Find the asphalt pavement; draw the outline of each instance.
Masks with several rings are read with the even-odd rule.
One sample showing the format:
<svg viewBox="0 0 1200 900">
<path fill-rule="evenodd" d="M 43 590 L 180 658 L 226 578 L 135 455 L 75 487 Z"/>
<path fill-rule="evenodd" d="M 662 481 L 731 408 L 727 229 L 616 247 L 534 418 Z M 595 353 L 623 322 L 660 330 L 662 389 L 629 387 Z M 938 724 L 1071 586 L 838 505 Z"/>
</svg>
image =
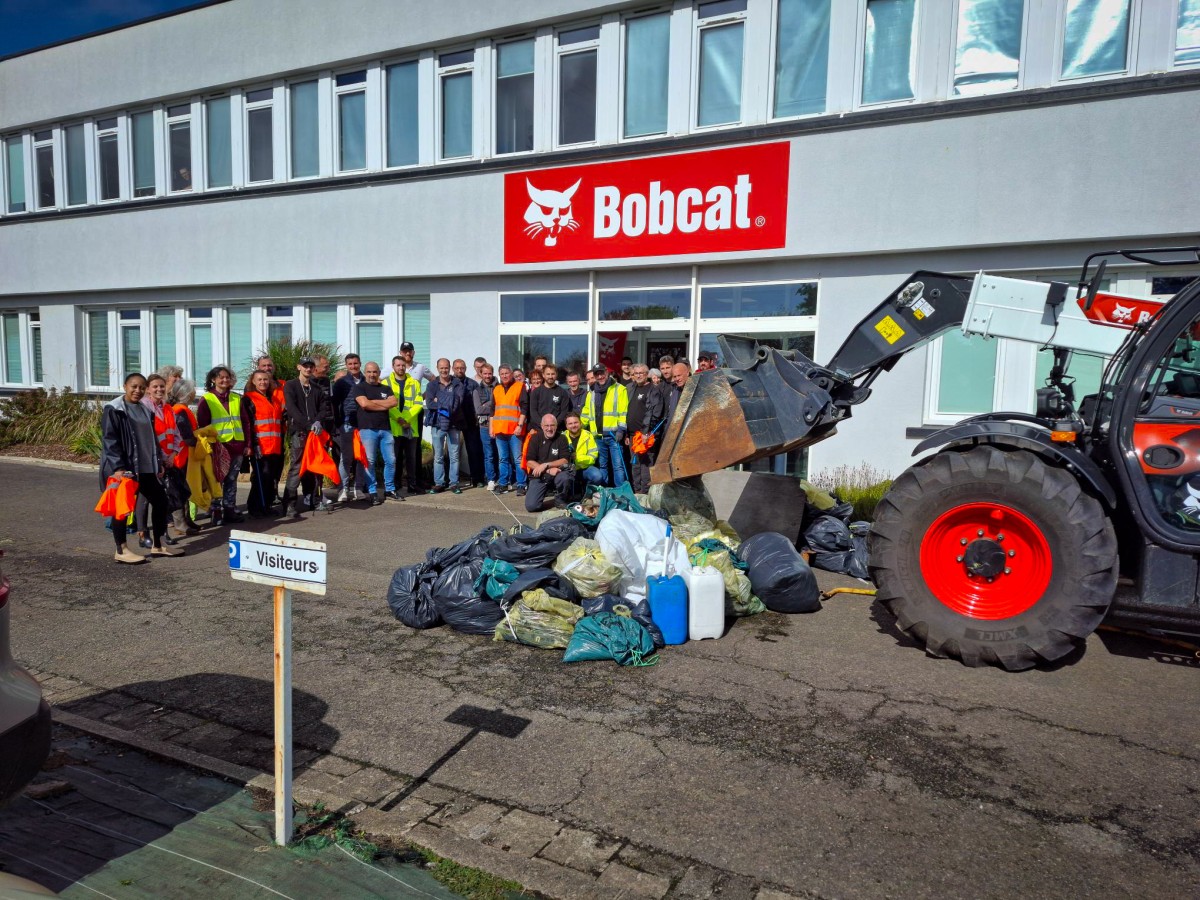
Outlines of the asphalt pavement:
<svg viewBox="0 0 1200 900">
<path fill-rule="evenodd" d="M 415 632 L 394 621 L 383 598 L 394 569 L 509 518 L 494 497 L 472 491 L 280 522 L 271 531 L 328 542 L 329 596 L 296 598 L 293 624 L 298 763 L 316 774 L 331 759 L 380 774 L 371 803 L 395 806 L 416 783 L 529 822 L 553 821 L 558 829 L 528 855 L 585 870 L 638 876 L 645 896 L 999 897 L 1004 896 L 1196 896 L 1200 891 L 1200 710 L 1195 656 L 1117 634 L 1097 634 L 1068 665 L 1016 674 L 928 658 L 908 642 L 871 598 L 839 595 L 811 616 L 762 615 L 734 622 L 724 638 L 667 649 L 653 668 L 624 669 L 607 663 L 564 665 L 558 654 L 437 629 Z M 266 769 L 270 756 L 271 601 L 269 589 L 229 579 L 223 533 L 207 532 L 184 543 L 189 555 L 130 568 L 113 563 L 111 538 L 92 509 L 99 491 L 95 474 L 1 461 L 0 546 L 13 587 L 14 653 L 30 667 L 186 717 L 193 734 L 208 727 L 206 752 Z M 570 831 L 591 835 L 586 866 L 552 850 Z M 79 701 L 75 713 L 116 719 L 116 706 Z M 515 724 L 464 728 L 463 709 Z M 825 586 L 849 581 L 821 575 Z"/>
</svg>

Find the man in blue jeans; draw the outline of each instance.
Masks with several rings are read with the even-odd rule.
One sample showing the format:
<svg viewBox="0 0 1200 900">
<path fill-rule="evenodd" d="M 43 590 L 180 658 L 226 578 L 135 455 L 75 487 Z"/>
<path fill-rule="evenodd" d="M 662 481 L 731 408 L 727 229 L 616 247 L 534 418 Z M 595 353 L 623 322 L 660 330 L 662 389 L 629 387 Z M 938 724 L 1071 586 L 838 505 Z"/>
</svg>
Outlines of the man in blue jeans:
<svg viewBox="0 0 1200 900">
<path fill-rule="evenodd" d="M 388 410 L 396 406 L 397 399 L 391 390 L 380 383 L 381 370 L 377 362 L 367 362 L 364 370 L 365 380 L 354 388 L 352 395 L 358 410 L 359 435 L 367 457 L 365 474 L 366 488 L 372 506 L 380 505 L 384 500 L 377 495 L 375 466 L 378 455 L 382 453 L 384 464 L 384 485 L 387 497 L 394 500 L 403 500 L 395 486 L 395 456 L 394 443 L 389 420 Z"/>
<path fill-rule="evenodd" d="M 425 391 L 426 424 L 430 426 L 430 437 L 434 452 L 434 486 L 428 493 L 441 493 L 449 487 L 455 494 L 462 494 L 462 488 L 459 483 L 459 454 L 461 442 L 461 431 L 465 409 L 464 401 L 466 389 L 463 381 L 452 377 L 450 359 L 442 358 L 437 361 L 438 378 L 431 382 Z M 449 484 L 444 466 L 444 458 L 449 452 Z"/>
<path fill-rule="evenodd" d="M 607 368 L 600 363 L 591 368 L 595 378 L 588 390 L 581 414 L 582 427 L 596 437 L 599 452 L 596 465 L 604 473 L 604 482 L 618 488 L 627 481 L 622 449 L 626 431 L 626 420 L 629 401 L 625 387 L 610 377 Z"/>
<path fill-rule="evenodd" d="M 498 367 L 499 383 L 493 389 L 494 405 L 490 431 L 495 443 L 498 460 L 498 483 L 495 488 L 495 494 L 513 490 L 515 476 L 515 486 L 518 497 L 526 493 L 527 476 L 521 464 L 521 453 L 529 411 L 529 393 L 524 384 L 515 380 L 511 366 L 503 364 Z"/>
</svg>

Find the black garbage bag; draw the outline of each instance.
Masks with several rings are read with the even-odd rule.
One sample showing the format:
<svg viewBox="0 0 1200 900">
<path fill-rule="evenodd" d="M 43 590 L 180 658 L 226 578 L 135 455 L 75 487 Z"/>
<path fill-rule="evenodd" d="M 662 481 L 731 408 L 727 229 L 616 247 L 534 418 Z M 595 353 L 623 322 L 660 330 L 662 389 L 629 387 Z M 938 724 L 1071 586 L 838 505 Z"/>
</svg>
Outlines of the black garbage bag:
<svg viewBox="0 0 1200 900">
<path fill-rule="evenodd" d="M 577 604 L 579 603 L 578 593 L 572 582 L 550 569 L 538 567 L 525 571 L 507 588 L 503 596 L 503 605 L 508 606 L 520 598 L 523 592 L 541 588 L 551 596 Z"/>
<path fill-rule="evenodd" d="M 852 549 L 853 544 L 850 529 L 846 522 L 834 516 L 824 515 L 814 520 L 804 533 L 805 542 L 810 549 L 817 553 L 830 553 Z"/>
<path fill-rule="evenodd" d="M 564 519 L 547 522 L 541 531 L 533 531 L 503 536 L 487 546 L 487 557 L 508 562 L 522 572 L 535 568 L 550 568 L 558 555 L 570 545 L 578 534 L 567 535 L 564 529 L 556 529 L 546 532 L 556 521 L 569 521 Z"/>
<path fill-rule="evenodd" d="M 427 550 L 426 561 L 439 572 L 450 566 L 459 562 L 485 558 L 489 543 L 506 533 L 498 526 L 487 526 L 476 535 L 449 548 L 431 548 Z"/>
<path fill-rule="evenodd" d="M 487 597 L 482 597 L 474 590 L 474 583 L 482 569 L 482 558 L 471 561 L 461 562 L 449 567 L 438 576 L 432 588 L 433 601 L 444 622 L 456 631 L 471 634 L 493 635 L 496 625 L 503 617 L 503 611 L 498 603 Z"/>
<path fill-rule="evenodd" d="M 602 612 L 613 612 L 617 606 L 623 606 L 629 609 L 631 617 L 642 625 L 650 635 L 655 649 L 662 649 L 665 645 L 665 640 L 657 624 L 652 619 L 648 600 L 644 598 L 636 604 L 631 604 L 617 595 L 609 594 L 603 594 L 593 598 L 583 598 L 582 605 L 585 616 L 595 615 Z"/>
<path fill-rule="evenodd" d="M 546 522 L 535 532 L 544 535 L 547 539 L 565 540 L 572 543 L 577 537 L 591 537 L 595 533 L 595 528 L 568 516 L 550 520 Z"/>
<path fill-rule="evenodd" d="M 818 568 L 863 579 L 869 578 L 867 537 L 870 529 L 870 522 L 855 522 L 847 528 L 850 534 L 851 546 L 847 549 L 829 552 L 813 552 L 812 565 Z"/>
<path fill-rule="evenodd" d="M 780 533 L 764 532 L 751 537 L 740 545 L 738 552 L 748 566 L 747 574 L 754 592 L 772 612 L 797 613 L 818 611 L 821 607 L 819 591 L 814 574 L 789 539 Z"/>
<path fill-rule="evenodd" d="M 387 593 L 387 602 L 397 620 L 411 628 L 426 629 L 442 624 L 442 618 L 432 598 L 432 590 L 436 575 L 426 563 L 399 568 L 394 574 Z"/>
</svg>

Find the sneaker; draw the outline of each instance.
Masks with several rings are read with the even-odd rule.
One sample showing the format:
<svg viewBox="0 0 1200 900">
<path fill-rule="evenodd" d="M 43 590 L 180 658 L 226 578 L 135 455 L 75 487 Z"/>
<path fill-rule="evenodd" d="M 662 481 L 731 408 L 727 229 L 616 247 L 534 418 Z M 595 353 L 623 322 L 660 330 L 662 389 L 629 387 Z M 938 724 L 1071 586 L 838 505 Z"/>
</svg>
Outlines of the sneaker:
<svg viewBox="0 0 1200 900">
<path fill-rule="evenodd" d="M 341 503 L 345 503 L 350 499 L 349 492 L 347 488 L 343 486 L 340 490 L 337 497 L 337 502 Z"/>
<path fill-rule="evenodd" d="M 526 487 L 523 485 L 517 485 L 515 492 L 517 496 L 526 496 Z"/>
<path fill-rule="evenodd" d="M 391 500 L 396 501 L 404 502 L 405 498 L 398 490 L 394 490 L 386 493 L 386 497 Z"/>
<path fill-rule="evenodd" d="M 146 549 L 150 549 L 152 546 L 152 541 L 150 537 L 146 536 L 139 536 L 138 540 L 138 544 L 141 548 Z"/>
<path fill-rule="evenodd" d="M 348 497 L 349 501 L 356 501 L 359 499 L 357 487 L 352 486 L 347 489 Z"/>
<path fill-rule="evenodd" d="M 486 489 L 489 491 L 496 491 L 496 482 L 493 480 L 487 482 Z"/>
<path fill-rule="evenodd" d="M 329 501 L 322 497 L 313 509 L 315 511 L 320 511 L 327 512 L 331 511 L 333 505 Z"/>
<path fill-rule="evenodd" d="M 436 485 L 427 491 L 430 494 L 440 494 L 446 490 L 446 485 Z"/>
<path fill-rule="evenodd" d="M 410 486 L 407 492 L 408 496 L 414 496 L 423 494 L 424 492 L 419 488 L 412 487 Z"/>
<path fill-rule="evenodd" d="M 161 556 L 170 557 L 177 557 L 185 555 L 185 550 L 164 546 L 152 548 L 150 555 L 157 557 Z"/>
<path fill-rule="evenodd" d="M 382 505 L 385 501 L 377 495 L 373 493 L 370 497 L 369 503 L 370 507 L 374 507 Z"/>
<path fill-rule="evenodd" d="M 132 564 L 144 563 L 147 558 L 131 551 L 127 545 L 124 550 L 114 553 L 114 560 L 121 563 Z"/>
<path fill-rule="evenodd" d="M 456 483 L 452 488 L 452 493 L 457 495 L 463 493 L 463 487 L 459 484 Z"/>
<path fill-rule="evenodd" d="M 241 523 L 245 521 L 244 516 L 237 512 L 236 509 L 227 509 L 224 514 L 223 521 L 227 523 Z"/>
</svg>

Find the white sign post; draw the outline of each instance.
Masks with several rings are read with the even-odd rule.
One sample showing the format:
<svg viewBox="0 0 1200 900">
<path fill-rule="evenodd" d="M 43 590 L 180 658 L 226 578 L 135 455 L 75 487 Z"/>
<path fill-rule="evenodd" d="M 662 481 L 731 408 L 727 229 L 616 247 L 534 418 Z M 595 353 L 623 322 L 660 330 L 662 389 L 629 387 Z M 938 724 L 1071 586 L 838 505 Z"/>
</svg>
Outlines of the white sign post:
<svg viewBox="0 0 1200 900">
<path fill-rule="evenodd" d="M 229 533 L 229 566 L 233 579 L 274 586 L 274 698 L 276 843 L 282 846 L 291 842 L 293 822 L 292 775 L 291 600 L 292 591 L 324 595 L 326 582 L 326 547 L 325 543 L 293 539 L 288 537 L 234 530 Z"/>
</svg>

